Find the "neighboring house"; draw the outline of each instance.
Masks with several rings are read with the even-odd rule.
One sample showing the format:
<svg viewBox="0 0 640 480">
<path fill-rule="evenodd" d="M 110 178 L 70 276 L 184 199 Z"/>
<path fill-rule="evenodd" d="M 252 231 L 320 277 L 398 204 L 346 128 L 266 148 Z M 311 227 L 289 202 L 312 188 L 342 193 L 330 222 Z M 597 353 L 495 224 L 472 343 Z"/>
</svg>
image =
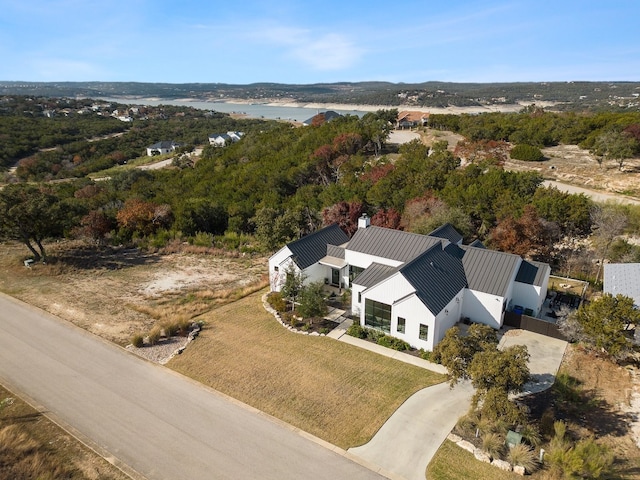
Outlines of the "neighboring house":
<svg viewBox="0 0 640 480">
<path fill-rule="evenodd" d="M 304 126 L 308 126 L 316 124 L 320 125 L 321 124 L 334 120 L 334 119 L 343 116 L 335 111 L 331 111 L 320 112 L 308 119 L 301 123 Z"/>
<path fill-rule="evenodd" d="M 210 145 L 218 147 L 224 147 L 230 143 L 239 141 L 245 133 L 243 132 L 230 131 L 225 134 L 213 134 L 209 135 L 209 141 Z"/>
<path fill-rule="evenodd" d="M 611 294 L 614 297 L 619 294 L 632 298 L 636 307 L 640 307 L 640 263 L 619 263 L 615 264 L 604 264 L 603 292 Z"/>
<path fill-rule="evenodd" d="M 147 155 L 150 156 L 160 155 L 167 154 L 174 151 L 181 145 L 172 141 L 162 141 L 154 144 L 148 147 L 147 148 Z"/>
<path fill-rule="evenodd" d="M 429 113 L 420 112 L 414 111 L 403 111 L 398 114 L 396 124 L 396 128 L 401 129 L 408 128 L 412 128 L 418 126 L 423 126 L 428 125 Z"/>
<path fill-rule="evenodd" d="M 272 292 L 281 290 L 290 263 L 304 275 L 307 282 L 320 281 L 339 288 L 352 288 L 351 312 L 360 318 L 360 325 L 376 328 L 407 342 L 412 346 L 430 351 L 443 337 L 447 329 L 464 319 L 498 328 L 502 327 L 505 310 L 531 310 L 534 316 L 538 314 L 546 297 L 550 268 L 548 264 L 527 261 L 516 255 L 486 249 L 480 242 L 462 246 L 462 237 L 449 223 L 426 235 L 422 235 L 378 227 L 370 226 L 369 218 L 364 216 L 359 219 L 359 228 L 350 240 L 337 225 L 332 225 L 285 246 L 269 259 L 269 270 Z"/>
</svg>

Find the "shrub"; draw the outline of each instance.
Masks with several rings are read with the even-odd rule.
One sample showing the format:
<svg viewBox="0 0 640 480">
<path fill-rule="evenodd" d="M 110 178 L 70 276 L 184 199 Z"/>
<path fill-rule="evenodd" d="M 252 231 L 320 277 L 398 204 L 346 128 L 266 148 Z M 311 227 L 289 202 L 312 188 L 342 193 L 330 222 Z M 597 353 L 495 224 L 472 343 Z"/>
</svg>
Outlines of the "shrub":
<svg viewBox="0 0 640 480">
<path fill-rule="evenodd" d="M 504 445 L 504 441 L 502 437 L 496 433 L 490 432 L 482 435 L 482 448 L 487 452 L 494 458 L 500 458 Z"/>
<path fill-rule="evenodd" d="M 400 351 L 405 351 L 410 349 L 410 345 L 406 342 L 400 339 L 388 335 L 384 335 L 377 339 L 377 344 L 385 347 Z"/>
<path fill-rule="evenodd" d="M 510 463 L 524 467 L 527 472 L 531 473 L 538 469 L 538 459 L 532 447 L 524 444 L 519 444 L 510 448 L 507 457 Z"/>
<path fill-rule="evenodd" d="M 149 332 L 148 339 L 149 345 L 153 345 L 157 344 L 161 337 L 161 330 L 159 327 L 155 327 Z"/>
<path fill-rule="evenodd" d="M 366 339 L 367 337 L 367 329 L 363 327 L 358 323 L 354 323 L 348 328 L 346 333 L 351 336 L 362 339 Z"/>
<path fill-rule="evenodd" d="M 519 144 L 512 148 L 510 154 L 511 158 L 518 160 L 529 161 L 540 161 L 544 160 L 544 156 L 540 149 L 531 145 L 525 144 Z"/>
<path fill-rule="evenodd" d="M 131 342 L 134 347 L 139 348 L 143 347 L 144 345 L 144 338 L 142 334 L 136 334 L 131 338 Z"/>
<path fill-rule="evenodd" d="M 175 322 L 166 322 L 162 324 L 162 330 L 164 331 L 164 335 L 168 337 L 170 337 L 175 336 L 178 332 L 179 328 L 177 323 Z"/>
<path fill-rule="evenodd" d="M 214 235 L 210 233 L 206 232 L 197 232 L 194 237 L 190 238 L 190 242 L 192 245 L 206 247 L 212 247 L 214 243 Z"/>
<path fill-rule="evenodd" d="M 268 297 L 268 302 L 272 308 L 279 312 L 284 312 L 287 310 L 286 303 L 282 296 L 281 292 L 272 292 Z"/>
<path fill-rule="evenodd" d="M 420 349 L 419 353 L 419 357 L 425 360 L 430 361 L 434 361 L 433 355 L 431 351 L 423 350 L 425 349 Z"/>
</svg>

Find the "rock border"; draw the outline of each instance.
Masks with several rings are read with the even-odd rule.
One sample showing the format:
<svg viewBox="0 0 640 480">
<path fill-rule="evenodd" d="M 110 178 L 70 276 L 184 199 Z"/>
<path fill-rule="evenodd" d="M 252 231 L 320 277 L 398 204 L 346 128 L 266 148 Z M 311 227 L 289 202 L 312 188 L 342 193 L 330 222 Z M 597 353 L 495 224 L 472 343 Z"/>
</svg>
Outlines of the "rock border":
<svg viewBox="0 0 640 480">
<path fill-rule="evenodd" d="M 272 314 L 275 318 L 280 324 L 291 332 L 311 336 L 326 336 L 326 334 L 317 332 L 310 332 L 302 330 L 297 329 L 288 324 L 283 322 L 278 311 L 277 311 L 269 304 L 267 299 L 270 291 L 262 296 L 262 302 L 263 306 L 268 313 Z"/>
<path fill-rule="evenodd" d="M 526 471 L 524 467 L 519 465 L 513 465 L 506 461 L 492 458 L 488 452 L 474 446 L 471 442 L 464 440 L 458 435 L 451 433 L 446 438 L 451 441 L 461 448 L 473 454 L 476 459 L 494 466 L 500 469 L 508 472 L 512 471 L 517 474 L 522 476 L 526 475 Z"/>
</svg>

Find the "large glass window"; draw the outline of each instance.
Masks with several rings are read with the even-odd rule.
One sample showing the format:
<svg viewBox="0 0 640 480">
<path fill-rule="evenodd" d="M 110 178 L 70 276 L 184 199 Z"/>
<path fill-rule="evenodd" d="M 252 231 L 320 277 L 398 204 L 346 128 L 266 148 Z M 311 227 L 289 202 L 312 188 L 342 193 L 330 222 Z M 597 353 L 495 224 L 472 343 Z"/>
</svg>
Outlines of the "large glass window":
<svg viewBox="0 0 640 480">
<path fill-rule="evenodd" d="M 398 317 L 397 328 L 397 332 L 400 333 L 405 333 L 405 328 L 406 322 L 405 318 L 401 317 Z"/>
<path fill-rule="evenodd" d="M 351 286 L 353 280 L 361 273 L 366 269 L 354 266 L 349 265 L 349 285 Z"/>
<path fill-rule="evenodd" d="M 419 333 L 419 339 L 427 341 L 428 339 L 428 326 L 423 324 L 420 324 Z"/>
<path fill-rule="evenodd" d="M 391 306 L 386 304 L 374 301 L 370 299 L 365 299 L 365 325 L 374 328 L 379 329 L 386 332 L 390 332 L 391 320 Z"/>
</svg>

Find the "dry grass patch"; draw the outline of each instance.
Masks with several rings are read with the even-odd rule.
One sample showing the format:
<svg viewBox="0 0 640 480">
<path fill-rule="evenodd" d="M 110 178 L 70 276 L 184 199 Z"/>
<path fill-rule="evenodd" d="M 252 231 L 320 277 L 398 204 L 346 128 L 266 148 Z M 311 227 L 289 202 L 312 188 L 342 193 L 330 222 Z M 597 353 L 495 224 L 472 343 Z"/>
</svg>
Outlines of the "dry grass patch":
<svg viewBox="0 0 640 480">
<path fill-rule="evenodd" d="M 10 399 L 0 410 L 0 479 L 33 479 L 52 480 L 56 479 L 79 480 L 124 480 L 130 478 L 108 462 L 85 447 L 76 440 L 13 394 L 0 387 L 0 402 Z"/>
<path fill-rule="evenodd" d="M 464 450 L 449 440 L 445 441 L 437 452 L 428 466 L 426 472 L 426 477 L 430 480 L 513 480 L 523 477 L 511 472 L 507 472 L 489 464 L 476 460 L 473 454 Z"/>
<path fill-rule="evenodd" d="M 343 448 L 348 448 L 366 443 L 397 408 L 412 394 L 420 389 L 446 380 L 443 376 L 324 337 L 316 337 L 294 334 L 285 329 L 263 309 L 260 292 L 230 304 L 223 306 L 201 317 L 208 325 L 184 353 L 170 361 L 168 366 L 213 388 Z"/>
</svg>

